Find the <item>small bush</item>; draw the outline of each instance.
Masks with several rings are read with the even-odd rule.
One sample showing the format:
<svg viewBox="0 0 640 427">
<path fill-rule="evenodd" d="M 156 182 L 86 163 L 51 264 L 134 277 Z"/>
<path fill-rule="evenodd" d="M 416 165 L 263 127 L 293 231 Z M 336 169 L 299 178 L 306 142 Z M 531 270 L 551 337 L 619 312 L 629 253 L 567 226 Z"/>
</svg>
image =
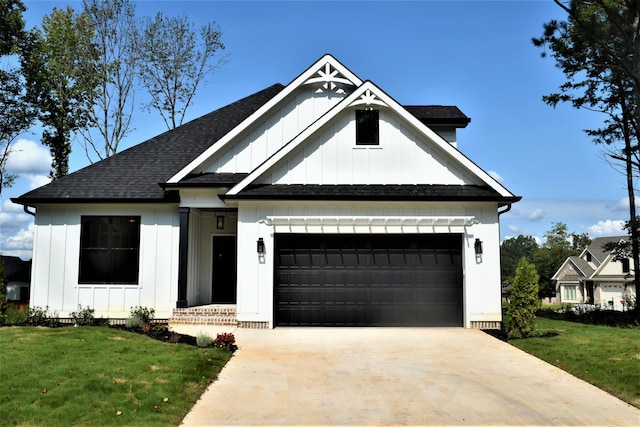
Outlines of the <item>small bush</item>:
<svg viewBox="0 0 640 427">
<path fill-rule="evenodd" d="M 213 344 L 213 338 L 207 334 L 201 331 L 196 337 L 196 344 L 197 346 L 202 348 L 211 347 Z"/>
<path fill-rule="evenodd" d="M 235 344 L 235 337 L 233 333 L 223 333 L 221 334 L 217 334 L 216 338 L 213 342 L 213 347 L 225 349 L 232 352 L 238 348 Z"/>
<path fill-rule="evenodd" d="M 132 307 L 130 313 L 131 317 L 138 317 L 142 323 L 151 323 L 155 316 L 155 309 L 141 306 L 135 306 L 137 307 Z"/>
<path fill-rule="evenodd" d="M 29 308 L 29 311 L 24 323 L 30 326 L 45 326 L 52 327 L 59 326 L 59 323 L 57 319 L 57 314 L 49 312 L 48 306 L 44 308 L 36 306 Z"/>
<path fill-rule="evenodd" d="M 78 312 L 73 312 L 69 315 L 74 319 L 74 325 L 79 326 L 89 326 L 94 324 L 95 320 L 94 314 L 95 310 L 90 308 L 88 305 L 84 310 L 80 304 Z"/>
<path fill-rule="evenodd" d="M 5 325 L 11 326 L 14 325 L 20 325 L 24 324 L 28 314 L 28 309 L 19 309 L 17 306 L 9 305 L 6 312 L 5 317 Z"/>
<path fill-rule="evenodd" d="M 125 323 L 125 327 L 129 329 L 139 328 L 142 323 L 140 317 L 136 316 L 132 316 L 128 318 L 127 318 Z"/>
</svg>

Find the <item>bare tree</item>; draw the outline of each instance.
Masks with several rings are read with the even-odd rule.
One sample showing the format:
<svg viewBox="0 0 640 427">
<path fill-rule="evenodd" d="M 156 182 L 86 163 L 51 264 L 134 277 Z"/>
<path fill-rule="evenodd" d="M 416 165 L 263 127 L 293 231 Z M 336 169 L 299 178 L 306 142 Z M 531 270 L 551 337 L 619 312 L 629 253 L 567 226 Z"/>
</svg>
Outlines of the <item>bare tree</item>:
<svg viewBox="0 0 640 427">
<path fill-rule="evenodd" d="M 99 83 L 94 108 L 89 118 L 89 128 L 80 130 L 87 156 L 90 161 L 95 154 L 100 160 L 117 153 L 121 141 L 131 130 L 134 102 L 135 57 L 133 53 L 133 40 L 136 30 L 135 9 L 129 0 L 83 0 L 84 12 L 89 16 L 94 28 L 94 41 L 99 53 L 97 68 Z"/>
<path fill-rule="evenodd" d="M 147 18 L 142 21 L 140 33 L 136 38 L 136 54 L 140 81 L 152 99 L 146 106 L 149 111 L 153 108 L 160 113 L 168 129 L 172 129 L 182 124 L 186 113 L 200 84 L 204 82 L 206 76 L 213 72 L 226 62 L 226 56 L 218 53 L 226 48 L 221 41 L 221 31 L 215 22 L 203 25 L 198 33 L 194 25 L 186 16 L 178 17 L 166 17 L 160 12 L 153 18 Z"/>
</svg>

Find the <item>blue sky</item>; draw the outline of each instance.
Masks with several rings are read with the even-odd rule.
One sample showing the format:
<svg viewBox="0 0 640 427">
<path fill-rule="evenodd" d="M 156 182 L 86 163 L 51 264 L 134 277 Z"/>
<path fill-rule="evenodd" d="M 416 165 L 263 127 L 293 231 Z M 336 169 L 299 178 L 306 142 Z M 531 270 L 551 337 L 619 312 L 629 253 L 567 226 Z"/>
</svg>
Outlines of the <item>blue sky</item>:
<svg viewBox="0 0 640 427">
<path fill-rule="evenodd" d="M 230 60 L 199 92 L 187 115 L 187 121 L 276 83 L 287 84 L 324 54 L 329 52 L 363 80 L 371 80 L 403 105 L 456 105 L 472 120 L 468 127 L 458 131 L 458 148 L 478 165 L 498 178 L 510 191 L 524 198 L 500 219 L 502 239 L 523 234 L 541 239 L 556 221 L 567 223 L 570 232 L 587 233 L 592 237 L 623 234 L 619 225 L 627 217 L 625 177 L 605 162 L 601 147 L 595 145 L 582 130 L 595 127 L 604 119 L 598 113 L 575 110 L 564 104 L 554 109 L 541 102 L 542 95 L 555 91 L 564 79 L 551 58 L 541 59 L 541 50 L 533 46 L 530 38 L 541 35 L 543 23 L 553 19 L 564 19 L 564 13 L 551 0 L 531 1 L 232 1 L 135 1 L 138 16 L 153 16 L 158 10 L 170 15 L 185 14 L 198 25 L 212 20 L 220 24 Z M 13 188 L 3 190 L 0 217 L 0 252 L 30 258 L 32 218 L 7 200 L 45 182 L 49 168 L 46 150 L 38 145 L 41 132 L 37 128 L 21 137 L 9 167 L 21 177 Z M 122 149 L 143 141 L 165 130 L 161 116 L 136 110 L 134 130 L 123 143 Z M 25 1 L 27 27 L 39 26 L 43 15 L 68 4 L 79 10 L 81 1 Z M 71 171 L 90 164 L 78 143 L 73 144 Z"/>
</svg>

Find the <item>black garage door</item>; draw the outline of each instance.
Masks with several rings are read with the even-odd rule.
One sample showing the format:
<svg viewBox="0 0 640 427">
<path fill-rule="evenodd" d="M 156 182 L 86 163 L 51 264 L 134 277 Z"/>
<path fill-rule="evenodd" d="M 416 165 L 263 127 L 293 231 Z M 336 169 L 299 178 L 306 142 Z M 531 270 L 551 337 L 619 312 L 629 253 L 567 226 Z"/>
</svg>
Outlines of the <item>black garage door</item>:
<svg viewBox="0 0 640 427">
<path fill-rule="evenodd" d="M 461 250 L 462 236 L 458 234 L 412 235 L 321 235 L 277 234 L 275 238 L 276 251 L 275 280 L 275 325 L 280 326 L 463 326 L 463 319 Z"/>
</svg>

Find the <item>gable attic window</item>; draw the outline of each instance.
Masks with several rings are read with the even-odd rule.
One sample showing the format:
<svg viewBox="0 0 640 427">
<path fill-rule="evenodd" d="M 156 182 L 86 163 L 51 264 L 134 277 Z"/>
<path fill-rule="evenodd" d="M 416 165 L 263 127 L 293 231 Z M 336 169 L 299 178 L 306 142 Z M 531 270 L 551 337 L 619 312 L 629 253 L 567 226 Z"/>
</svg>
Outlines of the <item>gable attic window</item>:
<svg viewBox="0 0 640 427">
<path fill-rule="evenodd" d="M 79 283 L 84 284 L 92 283 L 109 284 L 138 284 L 140 232 L 140 216 L 81 216 L 80 256 Z"/>
<path fill-rule="evenodd" d="M 622 267 L 622 272 L 625 273 L 629 273 L 630 271 L 630 260 L 627 258 L 623 258 L 621 259 Z"/>
<path fill-rule="evenodd" d="M 379 110 L 367 109 L 365 110 L 356 110 L 356 145 L 379 145 Z"/>
</svg>

